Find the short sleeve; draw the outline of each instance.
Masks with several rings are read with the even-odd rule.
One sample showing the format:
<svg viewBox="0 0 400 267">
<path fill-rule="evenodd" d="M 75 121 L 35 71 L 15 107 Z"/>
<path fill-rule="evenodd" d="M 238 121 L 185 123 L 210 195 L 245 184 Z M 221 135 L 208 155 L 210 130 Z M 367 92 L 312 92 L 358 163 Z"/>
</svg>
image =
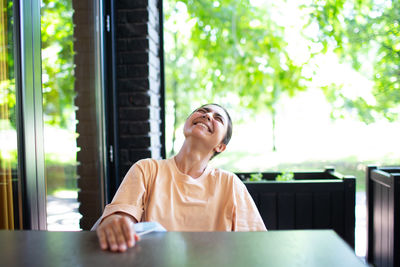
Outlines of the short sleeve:
<svg viewBox="0 0 400 267">
<path fill-rule="evenodd" d="M 140 162 L 133 165 L 129 170 L 125 176 L 114 197 L 111 203 L 106 206 L 102 216 L 102 219 L 114 213 L 119 212 L 123 212 L 128 214 L 134 217 L 137 221 L 141 221 L 142 216 L 144 209 L 144 202 L 146 198 L 146 185 L 147 181 L 142 167 Z"/>
<path fill-rule="evenodd" d="M 234 182 L 234 199 L 233 224 L 232 231 L 265 231 L 267 230 L 262 219 L 258 210 L 253 200 L 246 187 L 243 183 L 239 178 L 235 177 Z"/>
</svg>

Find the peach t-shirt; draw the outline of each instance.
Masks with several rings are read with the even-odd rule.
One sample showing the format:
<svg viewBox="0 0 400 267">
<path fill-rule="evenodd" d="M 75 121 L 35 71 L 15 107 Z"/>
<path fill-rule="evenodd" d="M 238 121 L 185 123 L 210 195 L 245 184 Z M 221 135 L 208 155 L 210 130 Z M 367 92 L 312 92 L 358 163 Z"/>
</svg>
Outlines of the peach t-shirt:
<svg viewBox="0 0 400 267">
<path fill-rule="evenodd" d="M 266 229 L 262 219 L 251 197 L 242 181 L 232 173 L 218 169 L 207 168 L 201 176 L 195 179 L 179 171 L 173 158 L 165 160 L 144 159 L 137 162 L 129 170 L 110 204 L 106 206 L 102 218 L 116 212 L 122 212 L 130 214 L 139 221 L 154 221 L 158 222 L 169 231 L 265 231 Z"/>
</svg>

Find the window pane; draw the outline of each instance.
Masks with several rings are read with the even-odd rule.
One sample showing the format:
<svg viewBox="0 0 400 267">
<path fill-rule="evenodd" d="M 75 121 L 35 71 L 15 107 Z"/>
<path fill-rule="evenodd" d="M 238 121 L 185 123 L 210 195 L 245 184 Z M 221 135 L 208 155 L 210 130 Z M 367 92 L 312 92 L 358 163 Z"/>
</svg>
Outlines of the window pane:
<svg viewBox="0 0 400 267">
<path fill-rule="evenodd" d="M 81 216 L 78 212 L 77 191 L 77 166 L 76 155 L 77 151 L 75 109 L 74 100 L 76 95 L 75 88 L 73 40 L 72 1 L 68 0 L 42 1 L 41 14 L 42 56 L 42 78 L 43 100 L 44 133 L 45 165 L 47 192 L 47 210 L 48 216 L 47 221 L 49 230 L 79 230 L 79 220 Z"/>
<path fill-rule="evenodd" d="M 13 22 L 13 1 L 0 0 L 0 229 L 22 229 L 19 200 L 20 198 L 19 189 L 18 160 L 17 141 L 16 118 L 16 98 L 14 72 Z"/>
<path fill-rule="evenodd" d="M 60 0 L 43 0 L 41 8 L 42 55 L 42 73 L 44 128 L 44 142 L 46 167 L 48 230 L 71 230 L 90 229 L 101 214 L 102 208 L 102 202 L 101 177 L 103 177 L 103 163 L 101 154 L 103 141 L 101 125 L 101 97 L 100 66 L 99 31 L 94 27 L 100 27 L 95 22 L 95 14 L 100 11 L 98 1 Z"/>
</svg>

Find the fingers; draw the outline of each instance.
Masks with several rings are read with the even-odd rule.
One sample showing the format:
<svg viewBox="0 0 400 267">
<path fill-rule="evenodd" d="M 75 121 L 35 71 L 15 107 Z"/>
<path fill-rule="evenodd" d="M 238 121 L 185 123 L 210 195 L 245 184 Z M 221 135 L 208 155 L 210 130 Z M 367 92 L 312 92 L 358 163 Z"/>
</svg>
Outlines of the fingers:
<svg viewBox="0 0 400 267">
<path fill-rule="evenodd" d="M 124 224 L 124 220 L 119 219 L 119 220 L 115 222 L 113 226 L 114 240 L 110 239 L 111 243 L 111 249 L 112 251 L 116 251 L 118 250 L 122 252 L 126 250 L 127 248 L 125 238 L 125 236 L 123 232 L 123 228 L 122 225 Z"/>
<path fill-rule="evenodd" d="M 98 237 L 98 238 L 101 249 L 106 250 L 108 247 L 106 235 L 104 231 L 100 231 L 98 228 L 96 232 Z"/>
<path fill-rule="evenodd" d="M 136 234 L 133 228 L 133 223 L 128 217 L 119 215 L 111 215 L 104 220 L 97 229 L 97 233 L 99 241 L 100 247 L 104 250 L 108 249 L 114 252 L 118 251 L 122 252 L 126 251 L 128 247 L 133 247 L 138 239 Z"/>
<path fill-rule="evenodd" d="M 126 221 L 127 222 L 122 224 L 123 228 L 123 231 L 128 247 L 132 247 L 135 245 L 135 241 L 137 241 L 136 236 L 137 236 L 133 226 L 133 222 L 130 220 L 126 218 L 124 218 Z"/>
<path fill-rule="evenodd" d="M 117 234 L 112 227 L 107 227 L 105 230 L 107 238 L 108 244 L 108 248 L 112 251 L 118 251 L 117 235 Z"/>
</svg>

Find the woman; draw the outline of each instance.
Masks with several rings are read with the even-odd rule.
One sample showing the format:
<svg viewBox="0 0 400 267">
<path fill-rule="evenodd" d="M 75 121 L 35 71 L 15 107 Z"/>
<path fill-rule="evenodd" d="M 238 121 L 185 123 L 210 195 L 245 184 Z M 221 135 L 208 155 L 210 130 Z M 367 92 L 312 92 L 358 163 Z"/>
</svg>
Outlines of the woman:
<svg viewBox="0 0 400 267">
<path fill-rule="evenodd" d="M 164 160 L 145 159 L 139 161 L 133 165 L 126 175 L 111 203 L 105 209 L 97 233 L 101 248 L 113 251 L 125 251 L 128 247 L 132 247 L 139 238 L 135 233 L 132 224 L 143 221 L 156 221 L 169 231 L 264 231 L 266 228 L 256 207 L 244 184 L 232 173 L 218 169 L 209 168 L 208 163 L 213 157 L 225 150 L 232 133 L 232 121 L 227 111 L 222 107 L 216 104 L 206 104 L 195 110 L 187 119 L 184 126 L 184 132 L 185 140 L 178 154 L 172 158 Z"/>
</svg>

